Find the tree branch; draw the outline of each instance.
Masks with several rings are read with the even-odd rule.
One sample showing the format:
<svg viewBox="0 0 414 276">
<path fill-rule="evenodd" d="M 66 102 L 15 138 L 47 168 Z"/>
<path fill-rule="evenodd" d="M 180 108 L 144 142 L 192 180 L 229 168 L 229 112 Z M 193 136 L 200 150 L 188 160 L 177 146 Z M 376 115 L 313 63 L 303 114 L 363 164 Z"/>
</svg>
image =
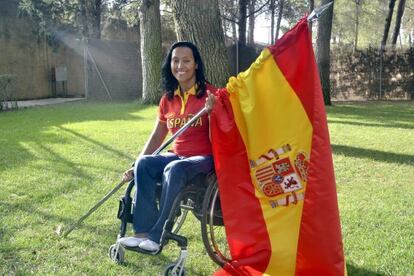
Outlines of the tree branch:
<svg viewBox="0 0 414 276">
<path fill-rule="evenodd" d="M 223 15 L 222 14 L 221 18 L 227 21 L 237 24 L 239 24 L 238 20 L 235 20 L 227 17 Z"/>
<path fill-rule="evenodd" d="M 269 4 L 270 0 L 267 0 L 261 7 L 254 11 L 252 12 L 254 13 L 247 14 L 246 18 L 250 17 L 250 16 L 259 12 L 266 6 Z"/>
</svg>

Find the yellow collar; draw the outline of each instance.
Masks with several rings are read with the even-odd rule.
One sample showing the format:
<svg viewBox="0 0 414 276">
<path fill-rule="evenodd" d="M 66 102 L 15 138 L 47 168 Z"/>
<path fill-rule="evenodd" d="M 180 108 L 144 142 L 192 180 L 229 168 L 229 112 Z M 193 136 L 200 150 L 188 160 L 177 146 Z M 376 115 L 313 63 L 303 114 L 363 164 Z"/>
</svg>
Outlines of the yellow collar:
<svg viewBox="0 0 414 276">
<path fill-rule="evenodd" d="M 180 98 L 181 102 L 181 104 L 180 115 L 184 114 L 186 105 L 188 101 L 189 95 L 196 95 L 196 84 L 189 90 L 183 93 L 183 98 L 180 93 L 180 88 L 178 87 L 174 92 L 174 96 L 178 96 Z"/>
<path fill-rule="evenodd" d="M 184 92 L 184 96 L 185 94 L 192 95 L 196 95 L 196 86 L 198 85 L 194 84 L 190 89 L 190 90 Z M 178 87 L 174 92 L 174 96 L 180 95 L 180 88 Z"/>
</svg>

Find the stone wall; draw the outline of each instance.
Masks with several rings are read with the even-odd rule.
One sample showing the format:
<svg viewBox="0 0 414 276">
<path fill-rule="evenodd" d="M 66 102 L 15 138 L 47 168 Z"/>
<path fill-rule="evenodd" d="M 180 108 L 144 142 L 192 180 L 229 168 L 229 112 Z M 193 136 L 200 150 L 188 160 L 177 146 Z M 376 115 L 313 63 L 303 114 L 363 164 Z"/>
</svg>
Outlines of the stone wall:
<svg viewBox="0 0 414 276">
<path fill-rule="evenodd" d="M 18 16 L 17 1 L 4 1 L 0 1 L 0 74 L 11 74 L 15 76 L 12 94 L 17 99 L 31 99 L 52 97 L 52 68 L 65 65 L 68 69 L 67 95 L 75 97 L 84 95 L 83 82 L 83 76 L 77 68 L 82 68 L 83 59 L 79 54 L 80 41 L 72 41 L 72 48 L 62 46 L 56 49 L 53 48 L 47 43 L 45 38 L 38 37 L 37 33 L 30 19 Z"/>
<path fill-rule="evenodd" d="M 89 41 L 88 46 L 88 50 L 90 54 L 89 58 L 87 74 L 88 78 L 88 98 L 93 99 L 106 100 L 111 99 L 137 99 L 141 98 L 142 92 L 142 84 L 141 65 L 139 47 L 137 42 L 133 42 L 112 40 L 100 40 L 94 39 Z"/>
<path fill-rule="evenodd" d="M 85 97 L 85 84 L 87 83 L 88 96 L 95 99 L 108 99 L 108 94 L 102 85 L 105 82 L 113 99 L 138 99 L 141 94 L 141 69 L 138 43 L 133 41 L 138 37 L 133 30 L 126 30 L 123 36 L 121 30 L 117 30 L 120 37 L 128 37 L 130 41 L 112 40 L 89 40 L 88 48 L 96 63 L 96 67 L 90 58 L 87 66 L 84 62 L 84 42 L 72 34 L 60 32 L 55 33 L 57 44 L 48 43 L 45 37 L 39 37 L 29 17 L 18 17 L 17 1 L 5 0 L 0 2 L 0 75 L 10 74 L 15 76 L 11 92 L 16 100 L 23 100 L 53 97 Z M 67 82 L 54 82 L 54 71 L 55 67 L 67 67 Z M 106 38 L 112 38 L 114 33 L 102 34 Z M 96 68 L 100 71 L 103 81 L 99 78 Z"/>
<path fill-rule="evenodd" d="M 386 49 L 382 54 L 378 49 L 370 48 L 363 50 L 359 50 L 354 53 L 349 49 L 345 49 L 333 48 L 331 55 L 331 82 L 332 80 L 331 96 L 333 100 L 359 100 L 382 99 L 396 99 L 405 100 L 410 99 L 414 93 L 414 48 L 403 50 L 398 50 Z"/>
</svg>

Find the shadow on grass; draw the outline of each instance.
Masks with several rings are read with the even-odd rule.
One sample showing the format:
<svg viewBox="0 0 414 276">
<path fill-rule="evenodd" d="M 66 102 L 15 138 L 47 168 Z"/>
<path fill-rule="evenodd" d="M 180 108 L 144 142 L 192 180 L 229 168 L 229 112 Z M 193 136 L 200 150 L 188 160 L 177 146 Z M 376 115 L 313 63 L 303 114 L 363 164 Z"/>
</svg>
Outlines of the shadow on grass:
<svg viewBox="0 0 414 276">
<path fill-rule="evenodd" d="M 62 244 L 63 239 L 54 232 L 58 224 L 63 222 L 70 223 L 70 219 L 40 210 L 34 206 L 25 202 L 17 203 L 0 202 L 1 217 L 3 221 L 7 221 L 7 215 L 13 217 L 18 211 L 23 212 L 32 217 L 31 221 L 29 225 L 24 224 L 24 222 L 19 223 L 15 223 L 7 228 L 7 237 L 5 231 L 0 231 L 0 275 L 26 275 L 31 274 L 37 269 L 32 269 L 38 265 L 36 263 L 36 256 L 57 247 L 58 252 L 69 247 L 71 243 L 82 244 L 86 247 L 91 244 L 81 238 L 74 238 L 65 240 Z M 24 238 L 28 242 L 15 242 L 15 237 L 28 234 L 21 233 L 21 229 L 30 229 L 30 232 L 36 233 L 35 236 L 28 236 Z M 87 225 L 88 231 L 98 232 L 99 228 Z M 21 255 L 27 255 L 28 251 L 30 253 L 28 259 Z M 47 248 L 44 247 L 45 244 L 49 244 Z"/>
<path fill-rule="evenodd" d="M 7 214 L 12 214 L 18 210 L 26 213 L 32 216 L 36 215 L 39 216 L 39 220 L 32 220 L 30 227 L 34 228 L 39 225 L 45 225 L 44 221 L 47 221 L 47 224 L 50 225 L 50 234 L 54 234 L 55 229 L 58 225 L 63 223 L 65 228 L 67 229 L 75 223 L 78 219 L 78 217 L 74 218 L 65 217 L 54 214 L 53 213 L 40 210 L 31 204 L 24 202 L 14 204 L 7 202 L 0 202 L 0 206 L 3 212 Z M 77 228 L 85 228 L 89 231 L 98 232 L 102 232 L 101 227 L 89 225 L 85 222 Z M 21 229 L 19 224 L 14 224 L 15 229 L 8 228 L 8 232 L 12 231 L 16 232 Z M 109 230 L 103 231 L 108 235 L 113 232 Z M 5 219 L 5 216 L 2 218 Z"/>
<path fill-rule="evenodd" d="M 350 146 L 338 145 L 333 144 L 332 146 L 334 154 L 342 154 L 348 156 L 360 158 L 368 158 L 377 161 L 392 163 L 402 164 L 414 166 L 414 155 L 399 154 L 381 151 L 361 148 L 354 147 Z"/>
<path fill-rule="evenodd" d="M 391 102 L 365 102 L 367 103 L 339 104 L 332 106 L 326 107 L 330 118 L 331 117 L 353 118 L 363 120 L 368 120 L 394 125 L 395 120 L 412 124 L 414 120 L 414 106 L 412 102 L 403 102 L 399 103 Z"/>
<path fill-rule="evenodd" d="M 396 123 L 388 124 L 373 123 L 369 123 L 354 121 L 344 121 L 338 120 L 328 119 L 328 123 L 331 124 L 342 124 L 358 126 L 365 127 L 373 127 L 388 128 L 392 128 L 399 129 L 397 128 L 404 129 L 414 129 L 414 125 Z"/>
<path fill-rule="evenodd" d="M 108 152 L 110 152 L 118 156 L 123 158 L 130 159 L 130 156 L 125 154 L 120 151 L 114 149 L 104 144 L 90 138 L 75 131 L 65 128 L 61 126 L 58 126 L 58 128 L 75 136 L 94 145 L 96 145 Z"/>
<path fill-rule="evenodd" d="M 369 270 L 365 268 L 361 267 L 359 267 L 353 264 L 347 263 L 346 266 L 348 275 L 353 276 L 384 276 L 387 274 L 377 272 L 375 271 Z"/>
<path fill-rule="evenodd" d="M 57 133 L 49 133 L 50 129 L 55 127 L 96 145 L 113 154 L 130 159 L 130 157 L 118 151 L 114 150 L 109 146 L 95 141 L 63 127 L 64 124 L 94 121 L 132 121 L 137 122 L 146 118 L 131 114 L 153 107 L 135 104 L 115 103 L 110 104 L 100 103 L 72 103 L 64 105 L 43 107 L 18 111 L 0 115 L 0 123 L 3 131 L 0 132 L 0 141 L 2 145 L 2 151 L 0 151 L 0 167 L 4 170 L 19 166 L 24 166 L 25 163 L 36 159 L 36 156 L 24 146 L 34 142 L 38 145 L 56 144 L 60 144 L 64 145 L 68 142 L 68 138 L 63 137 Z"/>
</svg>

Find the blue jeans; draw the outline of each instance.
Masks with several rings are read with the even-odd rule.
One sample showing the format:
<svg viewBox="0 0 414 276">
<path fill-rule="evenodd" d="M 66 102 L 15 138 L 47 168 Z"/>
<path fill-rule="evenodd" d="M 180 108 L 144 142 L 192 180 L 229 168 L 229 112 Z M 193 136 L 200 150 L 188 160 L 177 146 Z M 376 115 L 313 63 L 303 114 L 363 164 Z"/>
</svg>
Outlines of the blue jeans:
<svg viewBox="0 0 414 276">
<path fill-rule="evenodd" d="M 148 233 L 150 239 L 155 242 L 160 243 L 163 228 L 172 207 L 174 200 L 178 194 L 192 178 L 201 173 L 207 174 L 214 169 L 213 159 L 212 156 L 206 156 L 180 157 L 170 152 L 165 155 L 144 155 L 135 162 L 134 173 L 136 187 L 135 202 L 133 214 L 133 226 L 135 233 Z M 158 211 L 156 200 L 156 191 L 157 183 L 162 183 L 162 191 Z"/>
</svg>

